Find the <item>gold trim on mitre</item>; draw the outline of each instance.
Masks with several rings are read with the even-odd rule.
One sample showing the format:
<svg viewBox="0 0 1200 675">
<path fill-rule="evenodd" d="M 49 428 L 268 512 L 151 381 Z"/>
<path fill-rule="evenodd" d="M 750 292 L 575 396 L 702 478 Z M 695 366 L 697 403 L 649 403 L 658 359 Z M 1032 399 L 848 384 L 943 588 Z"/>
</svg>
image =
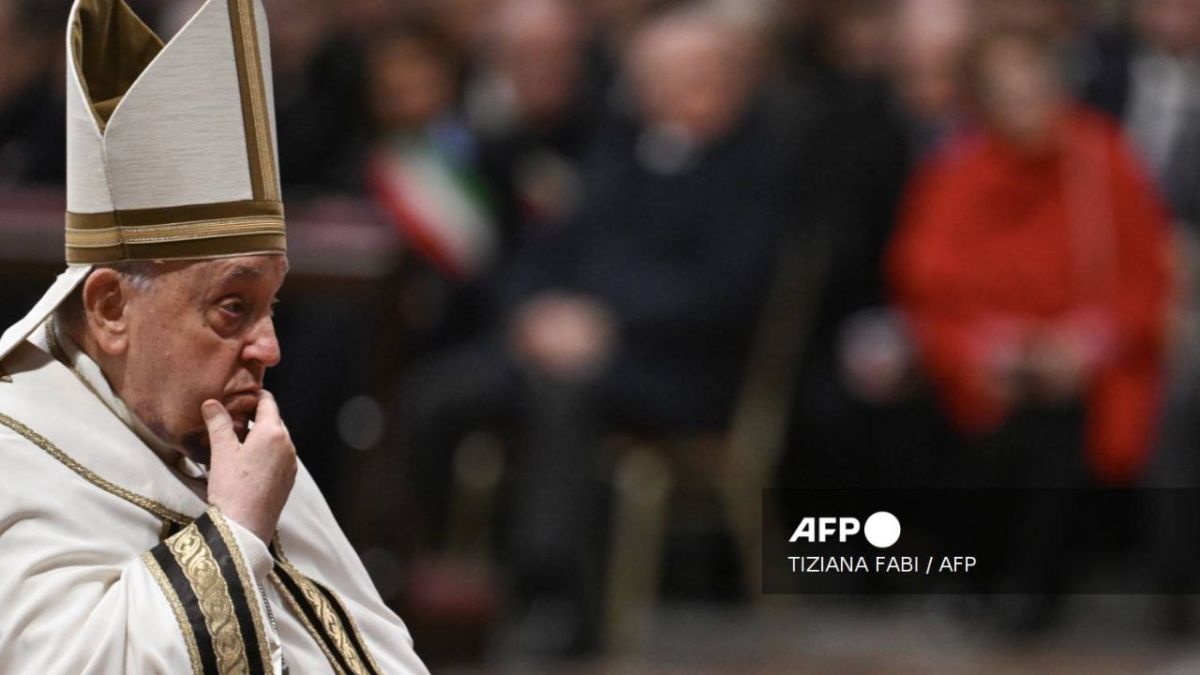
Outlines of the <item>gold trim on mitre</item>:
<svg viewBox="0 0 1200 675">
<path fill-rule="evenodd" d="M 198 205 L 90 214 L 67 213 L 66 252 L 68 263 L 100 264 L 129 260 L 143 260 L 222 257 L 226 256 L 286 252 L 286 230 L 282 204 L 274 201 L 242 201 L 218 204 Z"/>
<path fill-rule="evenodd" d="M 261 56 L 255 4 L 253 0 L 229 0 L 229 10 L 243 109 L 245 132 L 253 192 L 255 199 L 276 200 L 280 198 L 274 152 L 272 127 L 268 111 L 264 69 Z"/>
</svg>

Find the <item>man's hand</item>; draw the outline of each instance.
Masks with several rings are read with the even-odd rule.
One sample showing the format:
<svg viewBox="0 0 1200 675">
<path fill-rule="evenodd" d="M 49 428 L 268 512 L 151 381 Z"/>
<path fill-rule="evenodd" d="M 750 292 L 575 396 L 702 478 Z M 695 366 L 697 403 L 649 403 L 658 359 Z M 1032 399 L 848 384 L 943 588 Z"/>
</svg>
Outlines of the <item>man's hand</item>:
<svg viewBox="0 0 1200 675">
<path fill-rule="evenodd" d="M 211 459 L 208 493 L 209 502 L 229 518 L 251 531 L 268 544 L 273 537 L 279 518 L 294 484 L 298 468 L 296 452 L 273 396 L 264 389 L 259 399 L 254 426 L 243 443 L 239 443 L 229 412 L 216 400 L 208 400 L 201 406 L 210 439 Z"/>
<path fill-rule="evenodd" d="M 616 339 L 616 321 L 608 309 L 598 302 L 587 297 L 557 293 L 548 293 L 533 300 L 520 309 L 515 318 L 511 338 L 517 353 L 521 358 L 543 372 L 570 378 L 587 376 L 599 368 L 611 355 Z"/>
</svg>

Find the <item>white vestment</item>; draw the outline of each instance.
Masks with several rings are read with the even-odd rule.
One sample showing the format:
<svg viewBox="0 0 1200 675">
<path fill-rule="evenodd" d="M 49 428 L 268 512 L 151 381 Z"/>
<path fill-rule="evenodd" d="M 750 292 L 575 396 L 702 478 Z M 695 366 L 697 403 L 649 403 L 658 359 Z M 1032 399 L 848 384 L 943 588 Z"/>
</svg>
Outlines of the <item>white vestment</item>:
<svg viewBox="0 0 1200 675">
<path fill-rule="evenodd" d="M 271 548 L 206 504 L 188 467 L 169 466 L 162 448 L 152 449 L 137 424 L 122 420 L 123 409 L 91 360 L 81 357 L 95 372 L 85 372 L 77 354 L 67 357 L 47 327 L 0 362 L 0 598 L 0 672 L 7 674 L 289 673 L 296 675 L 335 673 L 421 674 L 428 672 L 415 653 L 406 627 L 381 599 L 310 475 L 302 465 Z"/>
</svg>

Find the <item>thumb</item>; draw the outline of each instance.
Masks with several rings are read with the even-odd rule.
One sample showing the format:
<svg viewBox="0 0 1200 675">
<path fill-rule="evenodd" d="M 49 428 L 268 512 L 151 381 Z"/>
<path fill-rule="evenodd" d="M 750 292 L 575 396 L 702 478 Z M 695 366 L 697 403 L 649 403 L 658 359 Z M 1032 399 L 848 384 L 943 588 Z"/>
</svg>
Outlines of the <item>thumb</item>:
<svg viewBox="0 0 1200 675">
<path fill-rule="evenodd" d="M 233 422 L 227 410 L 218 402 L 214 400 L 209 400 L 204 402 L 201 410 L 209 436 L 211 450 L 214 455 L 218 453 L 236 449 L 239 443 L 233 427 Z"/>
</svg>

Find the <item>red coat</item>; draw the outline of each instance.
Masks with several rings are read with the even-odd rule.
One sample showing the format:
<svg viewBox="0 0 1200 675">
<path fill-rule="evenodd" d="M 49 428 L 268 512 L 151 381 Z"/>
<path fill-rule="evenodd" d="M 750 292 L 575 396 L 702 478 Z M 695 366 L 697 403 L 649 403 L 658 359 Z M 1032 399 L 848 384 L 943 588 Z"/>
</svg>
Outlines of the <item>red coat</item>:
<svg viewBox="0 0 1200 675">
<path fill-rule="evenodd" d="M 1130 479 L 1144 463 L 1154 436 L 1160 396 L 1169 287 L 1167 263 L 1168 234 L 1166 209 L 1112 122 L 1084 109 L 1071 109 L 1058 119 L 1055 148 L 1035 156 L 1021 153 L 999 139 L 978 131 L 964 136 L 927 162 L 908 188 L 899 231 L 887 261 L 896 299 L 911 322 L 925 365 L 953 418 L 966 431 L 985 432 L 1001 424 L 1010 412 L 979 383 L 980 359 L 991 358 L 998 343 L 1018 344 L 1022 336 L 1069 321 L 1096 327 L 1086 332 L 1097 347 L 1097 363 L 1086 390 L 1087 448 L 1091 464 L 1100 476 L 1115 481 Z"/>
</svg>

